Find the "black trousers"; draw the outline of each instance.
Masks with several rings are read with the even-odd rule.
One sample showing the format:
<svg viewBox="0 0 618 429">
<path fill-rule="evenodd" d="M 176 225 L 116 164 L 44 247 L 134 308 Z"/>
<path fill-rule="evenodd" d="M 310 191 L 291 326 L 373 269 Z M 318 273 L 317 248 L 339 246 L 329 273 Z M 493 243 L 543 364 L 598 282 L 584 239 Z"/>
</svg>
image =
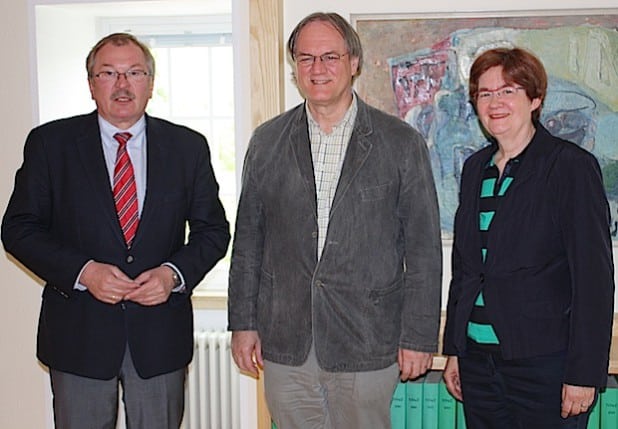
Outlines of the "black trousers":
<svg viewBox="0 0 618 429">
<path fill-rule="evenodd" d="M 499 352 L 491 352 L 469 345 L 467 356 L 458 358 L 467 428 L 473 429 L 586 429 L 590 412 L 564 419 L 560 416 L 561 408 L 561 398 L 566 356 L 565 352 L 550 355 L 524 359 L 504 360 Z"/>
</svg>

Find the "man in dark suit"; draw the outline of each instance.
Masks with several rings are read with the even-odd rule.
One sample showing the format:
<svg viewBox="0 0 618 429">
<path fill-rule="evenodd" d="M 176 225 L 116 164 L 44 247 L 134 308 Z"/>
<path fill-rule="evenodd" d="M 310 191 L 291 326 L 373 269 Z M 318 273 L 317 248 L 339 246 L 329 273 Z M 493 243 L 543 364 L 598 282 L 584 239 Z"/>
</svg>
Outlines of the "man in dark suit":
<svg viewBox="0 0 618 429">
<path fill-rule="evenodd" d="M 15 187 L 2 222 L 2 240 L 6 250 L 45 282 L 38 332 L 38 358 L 50 368 L 56 427 L 64 429 L 114 428 L 117 416 L 118 382 L 122 383 L 127 425 L 132 428 L 162 429 L 179 428 L 182 419 L 185 372 L 193 352 L 191 291 L 226 252 L 230 236 L 205 138 L 192 130 L 144 114 L 153 89 L 154 60 L 147 47 L 129 34 L 112 34 L 99 41 L 86 58 L 90 90 L 98 111 L 45 124 L 30 131 L 25 146 L 23 164 L 16 174 Z M 186 223 L 191 231 L 186 238 Z"/>
</svg>

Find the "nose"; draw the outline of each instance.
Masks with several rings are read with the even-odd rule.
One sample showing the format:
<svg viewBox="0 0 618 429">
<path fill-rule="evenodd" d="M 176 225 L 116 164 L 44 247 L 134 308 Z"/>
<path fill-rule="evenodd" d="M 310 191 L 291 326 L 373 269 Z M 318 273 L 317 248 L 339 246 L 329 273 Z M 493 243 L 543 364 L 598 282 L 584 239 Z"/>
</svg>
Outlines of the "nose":
<svg viewBox="0 0 618 429">
<path fill-rule="evenodd" d="M 499 94 L 495 92 L 491 94 L 489 105 L 499 104 L 503 102 L 503 97 L 499 95 L 497 95 Z"/>
<path fill-rule="evenodd" d="M 320 71 L 326 68 L 326 67 L 321 57 L 317 56 L 319 57 L 315 57 L 313 62 L 311 66 L 311 69 L 314 70 L 318 69 Z"/>
<path fill-rule="evenodd" d="M 118 74 L 117 78 L 114 85 L 120 87 L 129 86 L 129 84 L 126 73 L 118 73 Z"/>
</svg>

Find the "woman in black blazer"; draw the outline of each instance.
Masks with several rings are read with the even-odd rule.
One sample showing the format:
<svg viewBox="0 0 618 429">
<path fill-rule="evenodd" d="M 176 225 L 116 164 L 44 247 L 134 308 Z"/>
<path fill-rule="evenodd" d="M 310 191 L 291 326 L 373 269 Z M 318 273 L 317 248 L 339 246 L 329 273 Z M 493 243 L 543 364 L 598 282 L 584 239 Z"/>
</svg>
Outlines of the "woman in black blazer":
<svg viewBox="0 0 618 429">
<path fill-rule="evenodd" d="M 462 173 L 459 208 L 456 214 L 450 285 L 443 353 L 449 356 L 444 376 L 449 391 L 464 403 L 467 426 L 471 428 L 585 428 L 599 388 L 605 386 L 612 326 L 614 289 L 612 247 L 609 230 L 610 218 L 599 165 L 593 155 L 574 144 L 552 136 L 538 121 L 547 86 L 547 75 L 540 61 L 526 50 L 500 48 L 486 51 L 475 60 L 470 73 L 469 94 L 484 130 L 492 137 L 492 144 L 471 156 L 466 162 Z"/>
</svg>

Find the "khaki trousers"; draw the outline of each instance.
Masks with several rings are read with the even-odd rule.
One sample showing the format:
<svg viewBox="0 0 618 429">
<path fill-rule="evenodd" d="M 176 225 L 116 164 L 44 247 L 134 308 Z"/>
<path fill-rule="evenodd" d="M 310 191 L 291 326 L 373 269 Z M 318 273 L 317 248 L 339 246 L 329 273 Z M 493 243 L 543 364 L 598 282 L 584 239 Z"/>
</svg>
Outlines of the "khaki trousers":
<svg viewBox="0 0 618 429">
<path fill-rule="evenodd" d="M 398 380 L 399 370 L 397 363 L 383 369 L 374 371 L 338 373 L 328 372 L 319 368 L 313 346 L 306 362 L 298 367 L 278 364 L 265 360 L 264 369 L 265 396 L 273 420 L 279 429 L 391 429 L 390 404 Z"/>
</svg>

